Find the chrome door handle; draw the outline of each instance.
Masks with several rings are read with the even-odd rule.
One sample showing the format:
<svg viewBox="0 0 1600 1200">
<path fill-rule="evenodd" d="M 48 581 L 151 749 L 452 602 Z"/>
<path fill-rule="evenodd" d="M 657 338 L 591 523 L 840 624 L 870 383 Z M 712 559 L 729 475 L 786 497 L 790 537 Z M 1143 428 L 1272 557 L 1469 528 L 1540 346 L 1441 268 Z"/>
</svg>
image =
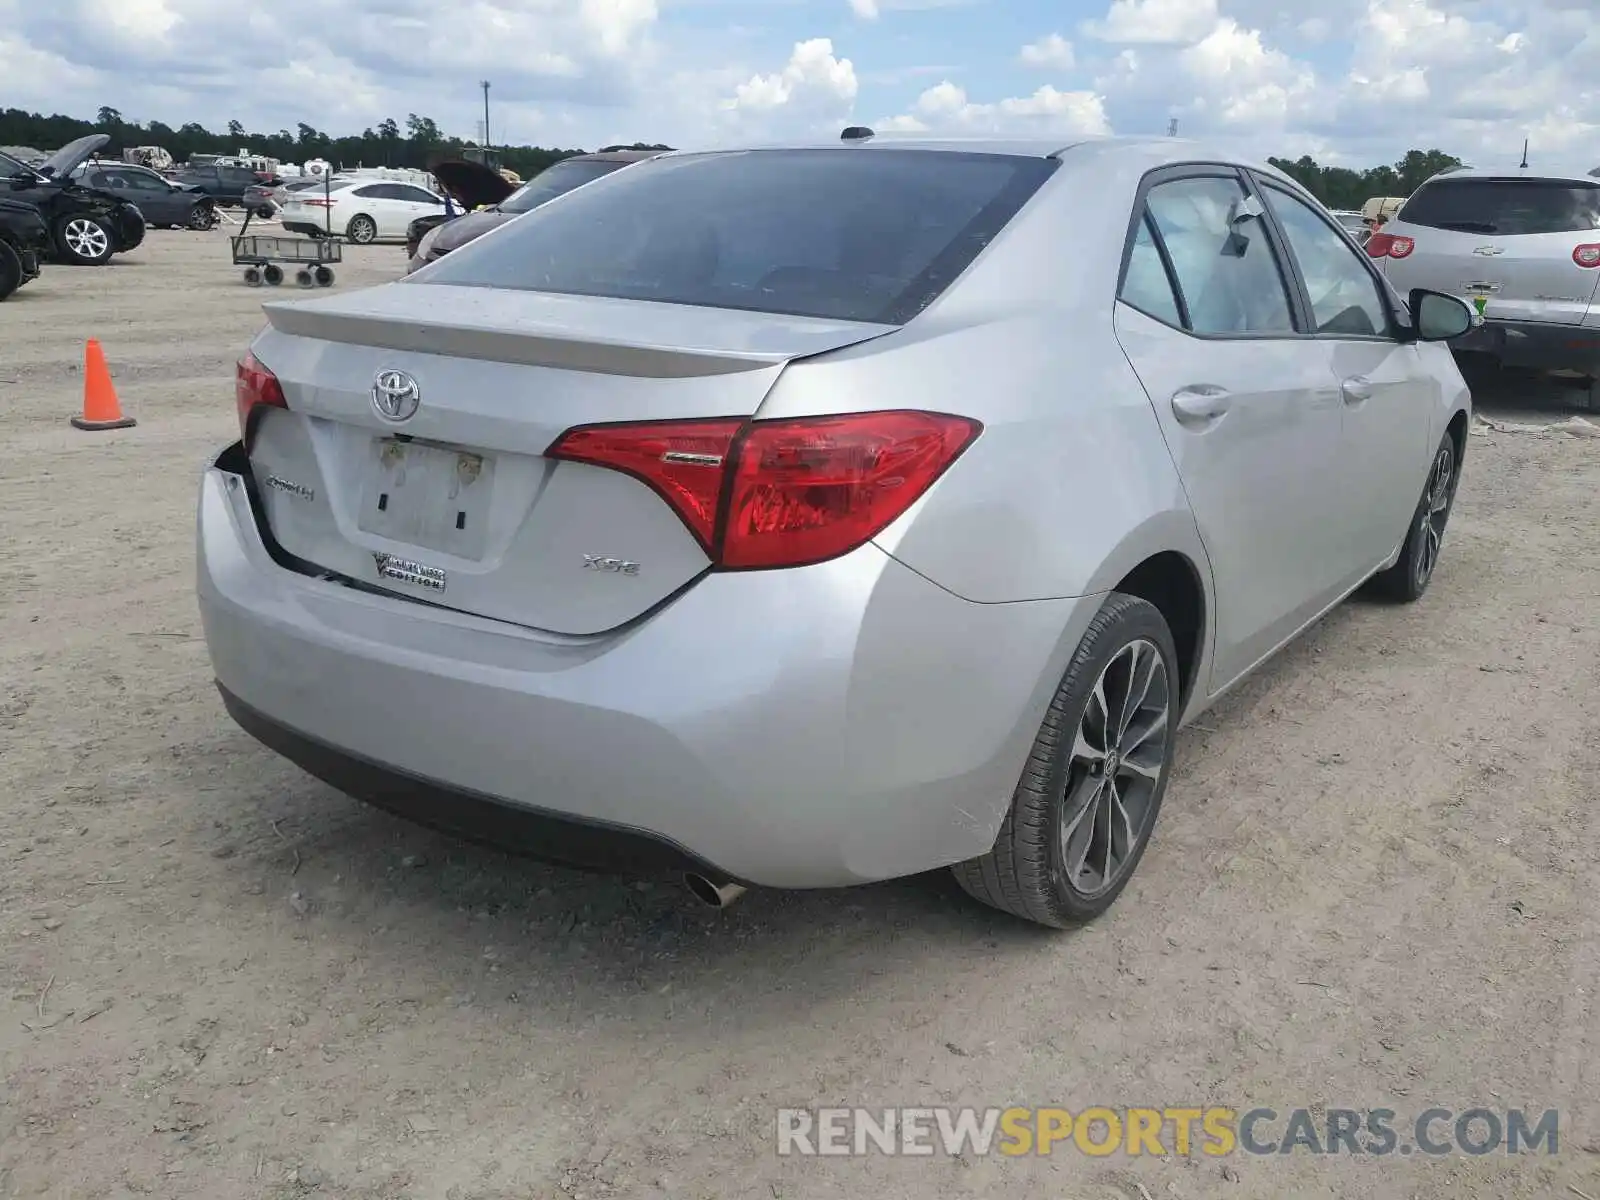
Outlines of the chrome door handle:
<svg viewBox="0 0 1600 1200">
<path fill-rule="evenodd" d="M 1171 404 L 1174 414 L 1179 421 L 1186 424 L 1201 424 L 1218 419 L 1228 411 L 1231 404 L 1231 396 L 1225 389 L 1212 385 L 1197 385 L 1179 390 L 1171 397 Z"/>
<path fill-rule="evenodd" d="M 1346 404 L 1355 404 L 1370 399 L 1374 393 L 1372 382 L 1364 377 L 1357 376 L 1343 380 L 1341 384 L 1341 392 Z"/>
</svg>

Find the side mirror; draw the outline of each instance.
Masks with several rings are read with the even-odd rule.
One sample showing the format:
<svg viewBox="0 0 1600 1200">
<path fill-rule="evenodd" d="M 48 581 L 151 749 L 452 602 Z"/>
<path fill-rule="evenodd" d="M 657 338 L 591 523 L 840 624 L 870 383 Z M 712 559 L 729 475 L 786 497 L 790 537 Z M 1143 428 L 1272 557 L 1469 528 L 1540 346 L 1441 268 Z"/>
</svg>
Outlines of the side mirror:
<svg viewBox="0 0 1600 1200">
<path fill-rule="evenodd" d="M 1457 297 L 1423 289 L 1411 289 L 1408 302 L 1412 327 L 1418 341 L 1447 341 L 1466 335 L 1478 322 L 1477 315 L 1467 303 Z"/>
</svg>

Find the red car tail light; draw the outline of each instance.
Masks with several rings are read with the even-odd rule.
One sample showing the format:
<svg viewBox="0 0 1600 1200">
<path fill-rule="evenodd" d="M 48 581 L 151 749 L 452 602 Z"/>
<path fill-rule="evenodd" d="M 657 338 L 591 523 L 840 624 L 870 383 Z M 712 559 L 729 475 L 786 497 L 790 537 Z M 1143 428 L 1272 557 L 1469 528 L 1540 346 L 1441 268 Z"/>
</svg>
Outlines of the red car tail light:
<svg viewBox="0 0 1600 1200">
<path fill-rule="evenodd" d="M 864 545 L 909 508 L 977 437 L 982 425 L 965 417 L 916 411 L 890 411 L 812 418 L 747 422 L 739 418 L 578 427 L 563 434 L 546 453 L 547 457 L 621 470 L 649 485 L 675 509 L 719 568 L 735 570 L 801 566 L 837 557 Z"/>
<path fill-rule="evenodd" d="M 1572 257 L 1574 262 L 1579 266 L 1585 268 L 1593 268 L 1600 267 L 1600 244 L 1581 244 L 1574 249 Z"/>
<path fill-rule="evenodd" d="M 236 371 L 236 402 L 242 442 L 248 453 L 253 429 L 253 417 L 260 407 L 287 408 L 286 398 L 277 377 L 252 354 L 248 352 L 238 363 Z"/>
<path fill-rule="evenodd" d="M 727 458 L 734 438 L 746 421 L 742 418 L 728 418 L 576 427 L 561 435 L 545 454 L 547 458 L 586 463 L 623 472 L 650 486 L 675 510 L 709 554 L 714 549 L 717 512 Z"/>
<path fill-rule="evenodd" d="M 1413 238 L 1376 232 L 1369 237 L 1365 245 L 1366 253 L 1373 258 L 1388 258 L 1402 259 L 1410 255 L 1416 246 Z"/>
</svg>

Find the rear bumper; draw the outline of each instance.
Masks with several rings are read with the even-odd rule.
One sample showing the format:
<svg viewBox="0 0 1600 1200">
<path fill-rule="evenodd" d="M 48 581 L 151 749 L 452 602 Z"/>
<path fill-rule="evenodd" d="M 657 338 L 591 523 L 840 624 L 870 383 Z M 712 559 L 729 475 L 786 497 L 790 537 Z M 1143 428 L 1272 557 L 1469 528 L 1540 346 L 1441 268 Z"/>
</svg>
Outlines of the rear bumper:
<svg viewBox="0 0 1600 1200">
<path fill-rule="evenodd" d="M 1490 319 L 1463 337 L 1449 343 L 1454 350 L 1489 354 L 1508 365 L 1549 370 L 1570 370 L 1600 377 L 1600 325 L 1559 325 L 1524 322 L 1509 322 Z"/>
<path fill-rule="evenodd" d="M 423 821 L 541 857 L 587 865 L 684 866 L 767 887 L 838 886 L 910 874 L 979 855 L 990 848 L 1053 690 L 1099 599 L 975 605 L 938 588 L 871 545 L 838 560 L 799 571 L 711 574 L 649 617 L 619 631 L 589 638 L 559 637 L 360 590 L 282 566 L 260 533 L 246 475 L 214 467 L 201 480 L 198 520 L 198 599 L 214 673 L 237 720 L 263 741 L 342 790 Z"/>
</svg>

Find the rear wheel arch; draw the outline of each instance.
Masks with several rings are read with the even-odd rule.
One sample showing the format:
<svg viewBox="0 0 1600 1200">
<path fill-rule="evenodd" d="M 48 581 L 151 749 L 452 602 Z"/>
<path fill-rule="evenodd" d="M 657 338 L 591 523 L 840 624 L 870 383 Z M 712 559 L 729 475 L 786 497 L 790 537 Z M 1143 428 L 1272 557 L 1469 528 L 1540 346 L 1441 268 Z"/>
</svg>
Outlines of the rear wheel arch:
<svg viewBox="0 0 1600 1200">
<path fill-rule="evenodd" d="M 1162 551 L 1147 558 L 1122 577 L 1111 590 L 1144 599 L 1159 610 L 1172 635 L 1178 658 L 1181 706 L 1191 699 L 1200 671 L 1207 625 L 1207 600 L 1200 570 L 1190 557 L 1177 551 Z"/>
</svg>

